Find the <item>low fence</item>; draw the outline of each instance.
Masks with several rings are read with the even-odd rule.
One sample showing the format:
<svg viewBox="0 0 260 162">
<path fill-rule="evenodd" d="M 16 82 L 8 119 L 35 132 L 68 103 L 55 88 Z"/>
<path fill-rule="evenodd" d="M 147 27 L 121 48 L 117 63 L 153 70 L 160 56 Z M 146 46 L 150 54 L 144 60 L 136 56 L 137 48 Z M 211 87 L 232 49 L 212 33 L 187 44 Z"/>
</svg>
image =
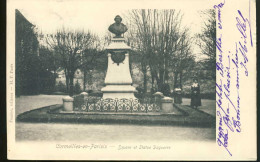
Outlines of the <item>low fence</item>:
<svg viewBox="0 0 260 162">
<path fill-rule="evenodd" d="M 124 98 L 118 99 L 109 99 L 111 98 L 104 99 L 100 97 L 79 95 L 72 97 L 74 98 L 73 105 L 73 110 L 75 111 L 96 112 L 147 112 L 145 113 L 152 112 L 160 112 L 162 108 L 161 100 L 155 97 L 153 98 L 133 99 L 128 99 Z"/>
</svg>

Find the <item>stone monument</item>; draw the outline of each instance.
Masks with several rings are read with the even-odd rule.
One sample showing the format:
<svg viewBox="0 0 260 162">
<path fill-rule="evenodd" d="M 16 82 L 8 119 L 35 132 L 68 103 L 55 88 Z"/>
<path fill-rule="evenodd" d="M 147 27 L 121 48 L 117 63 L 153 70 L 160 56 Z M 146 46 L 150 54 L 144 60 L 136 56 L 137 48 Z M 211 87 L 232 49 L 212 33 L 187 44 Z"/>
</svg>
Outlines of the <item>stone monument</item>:
<svg viewBox="0 0 260 162">
<path fill-rule="evenodd" d="M 105 86 L 101 90 L 103 93 L 103 98 L 121 99 L 119 98 L 135 99 L 134 92 L 136 92 L 136 88 L 132 86 L 132 80 L 130 72 L 129 63 L 129 51 L 132 49 L 125 42 L 125 38 L 121 35 L 123 34 L 127 31 L 127 27 L 122 23 L 122 18 L 118 15 L 117 15 L 114 20 L 116 22 L 109 26 L 108 30 L 116 36 L 112 38 L 112 41 L 106 49 L 108 53 L 108 64 L 105 81 Z"/>
</svg>

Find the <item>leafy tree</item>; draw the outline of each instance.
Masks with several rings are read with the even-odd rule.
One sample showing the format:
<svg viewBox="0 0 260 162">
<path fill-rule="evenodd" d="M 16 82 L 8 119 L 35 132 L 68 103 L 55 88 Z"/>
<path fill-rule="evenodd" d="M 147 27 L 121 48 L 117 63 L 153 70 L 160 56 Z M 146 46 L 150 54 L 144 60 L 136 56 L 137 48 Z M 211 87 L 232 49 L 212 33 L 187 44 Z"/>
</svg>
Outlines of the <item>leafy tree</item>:
<svg viewBox="0 0 260 162">
<path fill-rule="evenodd" d="M 39 59 L 38 57 L 39 53 L 38 49 L 39 45 L 39 43 L 37 39 L 37 35 L 35 31 L 35 26 L 28 21 L 21 13 L 20 11 L 16 9 L 15 32 L 16 37 L 15 40 L 16 69 L 15 68 L 16 76 L 16 95 L 19 96 L 25 94 L 38 94 L 39 92 L 39 66 L 38 68 L 39 63 Z"/>
<path fill-rule="evenodd" d="M 50 93 L 54 91 L 55 90 L 56 78 L 57 76 L 56 71 L 59 67 L 59 63 L 57 58 L 53 51 L 43 46 L 40 46 L 39 51 L 39 77 L 40 83 L 39 81 L 40 90 L 41 92 Z"/>
</svg>

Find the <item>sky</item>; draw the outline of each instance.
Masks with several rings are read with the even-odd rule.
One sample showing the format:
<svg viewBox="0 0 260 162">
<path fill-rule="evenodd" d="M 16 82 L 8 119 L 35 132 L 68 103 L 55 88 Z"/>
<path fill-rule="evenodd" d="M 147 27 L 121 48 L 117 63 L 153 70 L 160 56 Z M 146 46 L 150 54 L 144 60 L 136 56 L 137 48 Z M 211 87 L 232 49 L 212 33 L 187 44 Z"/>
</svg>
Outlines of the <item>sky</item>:
<svg viewBox="0 0 260 162">
<path fill-rule="evenodd" d="M 147 1 L 145 0 L 133 1 L 103 0 L 79 0 L 75 1 L 69 0 L 40 0 L 36 1 L 28 0 L 20 0 L 15 3 L 18 10 L 33 24 L 38 28 L 38 30 L 45 34 L 49 33 L 53 33 L 64 26 L 65 28 L 85 30 L 85 31 L 89 30 L 94 33 L 95 33 L 101 37 L 107 33 L 108 26 L 114 22 L 113 18 L 117 15 L 121 15 L 124 23 L 124 18 L 123 16 L 128 10 L 133 9 L 148 8 L 155 9 L 153 8 L 162 9 L 174 9 L 181 10 L 183 16 L 182 25 L 191 28 L 190 33 L 192 37 L 195 34 L 200 32 L 204 21 L 200 16 L 199 11 L 211 8 L 214 8 L 209 3 L 203 5 L 204 1 L 194 0 L 194 2 L 189 1 L 185 0 L 180 1 L 180 0 L 171 1 L 165 0 L 153 0 Z M 200 52 L 198 48 L 194 46 L 194 53 L 198 53 Z"/>
</svg>

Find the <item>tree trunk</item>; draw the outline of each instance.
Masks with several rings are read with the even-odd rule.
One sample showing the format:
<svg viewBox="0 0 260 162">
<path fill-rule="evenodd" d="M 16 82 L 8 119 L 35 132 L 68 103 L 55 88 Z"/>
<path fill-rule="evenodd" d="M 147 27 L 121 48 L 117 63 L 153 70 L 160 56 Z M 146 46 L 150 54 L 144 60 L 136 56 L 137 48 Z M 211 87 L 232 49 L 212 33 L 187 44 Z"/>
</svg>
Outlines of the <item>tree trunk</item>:
<svg viewBox="0 0 260 162">
<path fill-rule="evenodd" d="M 52 80 L 53 78 L 52 82 L 53 84 L 53 88 L 55 88 L 56 82 L 56 78 L 57 74 L 55 69 L 54 71 L 53 76 Z"/>
<path fill-rule="evenodd" d="M 157 79 L 158 91 L 162 92 L 160 91 L 162 91 L 162 87 L 164 83 L 163 80 L 164 82 L 163 78 L 164 80 L 164 70 L 160 69 L 159 72 L 159 78 Z"/>
<path fill-rule="evenodd" d="M 161 79 L 157 79 L 157 83 L 158 91 L 161 92 L 162 90 L 162 84 L 160 80 Z"/>
<path fill-rule="evenodd" d="M 66 76 L 66 88 L 67 94 L 69 91 L 69 78 L 70 77 Z"/>
<path fill-rule="evenodd" d="M 162 82 L 160 81 L 162 81 L 160 77 L 156 77 L 157 84 L 158 90 L 160 93 L 162 90 Z"/>
<path fill-rule="evenodd" d="M 152 84 L 154 84 L 154 80 L 156 80 L 157 88 L 156 90 L 155 88 L 156 93 L 158 91 L 160 91 L 160 86 L 161 88 L 160 84 L 159 77 L 158 78 L 157 72 L 153 67 L 150 61 L 149 64 L 149 65 L 152 77 Z"/>
<path fill-rule="evenodd" d="M 146 67 L 142 67 L 143 76 L 144 82 L 143 80 L 144 92 L 145 94 L 147 91 L 147 71 Z"/>
<path fill-rule="evenodd" d="M 65 71 L 66 84 L 66 91 L 69 92 L 69 76 L 67 70 L 65 68 L 64 73 Z"/>
<path fill-rule="evenodd" d="M 180 71 L 180 76 L 179 85 L 182 90 L 182 71 Z"/>
<path fill-rule="evenodd" d="M 83 77 L 83 90 L 85 93 L 86 89 L 86 70 L 84 68 Z"/>
<path fill-rule="evenodd" d="M 177 88 L 177 83 L 178 73 L 176 72 L 174 72 L 174 89 Z"/>
<path fill-rule="evenodd" d="M 74 93 L 74 75 L 72 74 L 70 74 L 69 79 L 69 96 L 71 96 L 72 97 Z"/>
<path fill-rule="evenodd" d="M 145 72 L 144 77 L 144 93 L 148 92 L 147 91 L 147 74 Z"/>
<path fill-rule="evenodd" d="M 152 89 L 154 89 L 154 76 L 155 75 L 151 74 L 152 84 L 151 82 L 152 86 Z"/>
</svg>

